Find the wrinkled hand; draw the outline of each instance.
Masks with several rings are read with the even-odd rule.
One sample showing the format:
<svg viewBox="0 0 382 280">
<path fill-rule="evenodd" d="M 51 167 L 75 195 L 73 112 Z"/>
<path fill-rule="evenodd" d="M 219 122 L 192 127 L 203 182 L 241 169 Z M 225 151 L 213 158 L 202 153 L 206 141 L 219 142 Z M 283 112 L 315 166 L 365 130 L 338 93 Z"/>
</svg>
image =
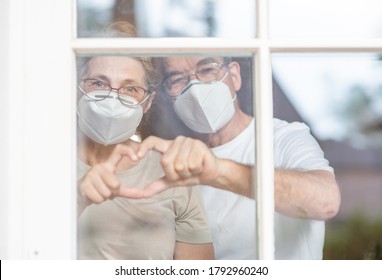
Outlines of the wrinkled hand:
<svg viewBox="0 0 382 280">
<path fill-rule="evenodd" d="M 79 191 L 82 196 L 90 202 L 98 204 L 106 200 L 117 196 L 130 197 L 136 197 L 136 189 L 123 188 L 120 182 L 116 176 L 117 167 L 122 158 L 126 156 L 132 161 L 137 161 L 138 159 L 133 148 L 122 144 L 116 146 L 112 153 L 106 161 L 95 165 L 91 168 L 80 182 L 79 185 Z"/>
<path fill-rule="evenodd" d="M 137 151 L 137 157 L 144 158 L 149 150 L 154 150 L 162 154 L 161 163 L 165 176 L 146 185 L 144 189 L 136 190 L 133 194 L 132 190 L 129 195 L 135 198 L 150 197 L 167 189 L 172 187 L 183 186 L 192 186 L 200 184 L 213 185 L 218 175 L 219 161 L 205 144 L 199 140 L 180 136 L 173 140 L 165 140 L 154 136 L 150 136 L 141 143 Z"/>
</svg>

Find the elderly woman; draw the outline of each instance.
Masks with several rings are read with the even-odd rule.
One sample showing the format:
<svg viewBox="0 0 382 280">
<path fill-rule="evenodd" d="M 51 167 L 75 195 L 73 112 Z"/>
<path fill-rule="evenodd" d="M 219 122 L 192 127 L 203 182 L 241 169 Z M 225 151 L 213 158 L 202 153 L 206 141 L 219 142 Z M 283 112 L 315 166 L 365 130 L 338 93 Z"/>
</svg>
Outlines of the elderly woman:
<svg viewBox="0 0 382 280">
<path fill-rule="evenodd" d="M 132 140 L 143 128 L 145 116 L 149 110 L 155 94 L 151 89 L 153 69 L 150 59 L 124 56 L 98 56 L 85 59 L 80 67 L 78 88 L 80 93 L 77 110 L 79 131 L 78 138 L 78 259 L 213 259 L 213 247 L 205 215 L 196 189 L 183 187 L 170 189 L 151 198 L 135 200 L 127 198 L 130 188 L 142 188 L 150 182 L 165 175 L 160 164 L 160 155 L 153 151 L 139 161 L 134 155 L 139 143 Z M 124 22 L 118 22 L 105 29 L 105 35 L 113 37 L 135 37 L 134 27 Z"/>
</svg>

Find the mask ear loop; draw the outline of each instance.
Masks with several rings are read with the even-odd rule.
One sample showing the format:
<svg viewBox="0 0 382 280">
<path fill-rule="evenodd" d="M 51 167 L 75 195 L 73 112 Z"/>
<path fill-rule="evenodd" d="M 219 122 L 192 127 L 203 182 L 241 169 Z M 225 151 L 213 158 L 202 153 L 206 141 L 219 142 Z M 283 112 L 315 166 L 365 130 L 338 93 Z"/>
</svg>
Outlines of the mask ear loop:
<svg viewBox="0 0 382 280">
<path fill-rule="evenodd" d="M 218 81 L 221 82 L 228 76 L 228 71 L 229 73 L 228 69 L 225 74 L 224 73 L 223 77 Z M 227 68 L 229 68 L 228 65 Z"/>
<path fill-rule="evenodd" d="M 227 71 L 224 75 L 219 81 L 220 82 L 222 82 L 228 75 L 229 70 L 227 70 Z M 236 92 L 233 98 L 232 97 L 232 102 L 234 102 L 235 101 L 237 97 L 237 93 Z M 228 69 L 231 69 L 229 68 L 231 67 L 227 66 Z"/>
</svg>

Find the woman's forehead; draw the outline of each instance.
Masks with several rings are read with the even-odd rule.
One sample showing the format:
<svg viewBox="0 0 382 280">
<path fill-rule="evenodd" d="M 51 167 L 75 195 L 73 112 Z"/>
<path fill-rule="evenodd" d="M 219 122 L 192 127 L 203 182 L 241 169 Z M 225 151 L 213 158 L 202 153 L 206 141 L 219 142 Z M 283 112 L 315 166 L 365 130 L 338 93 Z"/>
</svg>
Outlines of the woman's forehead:
<svg viewBox="0 0 382 280">
<path fill-rule="evenodd" d="M 144 69 L 142 63 L 138 60 L 134 58 L 122 56 L 101 56 L 95 57 L 89 62 L 88 70 L 87 72 L 89 76 L 98 75 L 103 75 L 109 77 L 119 77 L 140 79 L 144 79 L 145 74 Z"/>
<path fill-rule="evenodd" d="M 90 60 L 89 65 L 89 69 L 94 70 L 92 69 L 101 70 L 98 68 L 125 68 L 127 69 L 132 68 L 137 69 L 141 68 L 143 71 L 143 68 L 142 63 L 138 60 L 134 58 L 123 56 L 97 56 L 99 57 L 94 57 Z"/>
</svg>

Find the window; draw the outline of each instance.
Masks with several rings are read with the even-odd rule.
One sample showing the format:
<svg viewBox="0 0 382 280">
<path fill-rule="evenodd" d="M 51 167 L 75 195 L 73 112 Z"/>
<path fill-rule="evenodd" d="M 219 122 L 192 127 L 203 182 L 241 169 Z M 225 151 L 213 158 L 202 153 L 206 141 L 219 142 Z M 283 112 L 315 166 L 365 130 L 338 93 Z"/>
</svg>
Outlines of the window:
<svg viewBox="0 0 382 280">
<path fill-rule="evenodd" d="M 234 14 L 229 18 L 219 16 L 219 12 L 210 12 L 225 9 L 225 13 L 230 10 L 228 1 L 162 1 L 161 8 L 166 7 L 167 14 L 165 20 L 151 16 L 157 12 L 155 7 L 148 8 L 145 1 L 135 2 L 133 6 L 131 4 L 123 6 L 118 4 L 126 4 L 126 1 L 115 2 L 115 6 L 109 1 L 104 1 L 105 5 L 101 8 L 90 4 L 86 1 L 78 1 L 82 15 L 78 14 L 79 21 L 78 33 L 81 38 L 75 42 L 74 47 L 78 55 L 98 55 L 107 53 L 135 55 L 143 54 L 147 56 L 166 56 L 175 52 L 185 55 L 201 55 L 214 54 L 235 56 L 239 59 L 249 62 L 249 68 L 256 67 L 256 83 L 251 76 L 247 77 L 248 82 L 253 84 L 256 92 L 264 91 L 264 96 L 256 95 L 256 100 L 250 99 L 249 103 L 256 104 L 256 125 L 258 132 L 256 142 L 258 144 L 256 149 L 258 168 L 256 185 L 268 186 L 265 191 L 258 187 L 259 207 L 259 217 L 257 221 L 260 258 L 273 258 L 273 221 L 273 187 L 273 163 L 270 156 L 273 152 L 270 139 L 272 139 L 272 108 L 269 47 L 261 46 L 260 39 L 252 39 L 256 33 L 260 38 L 266 38 L 266 27 L 255 32 L 255 26 L 261 26 L 255 23 L 255 11 L 261 9 L 267 9 L 263 6 L 255 7 L 254 1 L 245 1 L 245 16 L 241 13 Z M 131 19 L 132 9 L 144 19 L 143 24 L 138 17 L 134 19 L 142 36 L 147 38 L 135 38 L 129 42 L 120 40 L 116 41 L 111 39 L 97 39 L 97 44 L 93 38 L 98 26 L 102 26 L 118 18 L 118 14 L 125 13 L 124 18 Z M 179 20 L 179 14 L 185 18 L 181 19 L 183 26 L 200 26 L 191 29 L 180 28 L 174 30 L 178 25 L 171 24 L 171 20 Z M 196 17 L 193 11 L 206 11 L 205 16 L 209 20 L 200 20 L 202 16 Z M 194 40 L 193 36 L 215 37 L 205 40 L 201 38 Z M 101 11 L 107 11 L 101 18 L 95 15 Z M 151 22 L 155 22 L 155 28 L 148 29 Z M 129 7 L 131 12 L 127 11 L 121 7 Z M 265 18 L 258 18 L 258 22 L 267 19 Z M 93 22 L 95 18 L 103 23 Z M 175 36 L 182 36 L 190 38 L 179 38 Z M 232 37 L 240 37 L 236 40 L 232 40 Z M 161 37 L 176 37 L 174 38 L 159 38 Z M 199 30 L 196 35 L 194 30 Z M 251 104 L 250 111 L 254 108 Z M 260 201 L 267 201 L 265 204 Z"/>
<path fill-rule="evenodd" d="M 257 178 L 259 259 L 274 259 L 273 216 L 274 212 L 272 128 L 273 102 L 272 73 L 281 86 L 288 84 L 294 76 L 284 76 L 283 71 L 293 66 L 304 69 L 304 63 L 310 62 L 310 67 L 323 57 L 329 60 L 334 56 L 339 59 L 345 54 L 373 56 L 372 61 L 382 52 L 382 42 L 375 33 L 365 33 L 354 28 L 354 34 L 344 27 L 336 34 L 328 36 L 331 26 L 342 24 L 329 17 L 325 23 L 328 27 L 323 34 L 302 30 L 301 26 L 313 26 L 312 11 L 298 1 L 292 1 L 294 9 L 301 9 L 301 23 L 290 21 L 283 1 L 245 1 L 249 8 L 245 11 L 246 17 L 228 19 L 234 21 L 244 21 L 245 34 L 230 28 L 227 36 L 222 35 L 221 26 L 227 19 L 215 5 L 218 1 L 199 1 L 205 5 L 197 6 L 196 1 L 173 1 L 174 16 L 182 6 L 195 5 L 194 10 L 210 11 L 215 8 L 215 13 L 204 13 L 206 20 L 202 20 L 194 15 L 186 15 L 178 29 L 169 21 L 160 26 L 154 14 L 146 15 L 155 30 L 151 34 L 140 21 L 145 17 L 139 14 L 146 10 L 132 5 L 139 2 L 144 8 L 148 1 L 116 1 L 118 9 L 113 10 L 113 1 L 98 1 L 107 12 L 93 18 L 96 27 L 111 19 L 113 13 L 128 17 L 135 17 L 142 29 L 143 38 L 116 40 L 105 38 L 94 38 L 92 26 L 88 26 L 85 17 L 91 8 L 97 14 L 97 7 L 91 6 L 88 1 L 35 1 L 3 1 L 0 5 L 0 35 L 6 39 L 0 50 L 0 74 L 6 78 L 0 106 L 0 124 L 6 135 L 0 139 L 0 151 L 3 156 L 0 160 L 0 183 L 7 188 L 0 188 L 0 227 L 5 230 L 0 233 L 0 258 L 33 259 L 74 259 L 76 254 L 75 198 L 76 194 L 76 129 L 75 66 L 76 56 L 107 54 L 161 56 L 177 53 L 186 55 L 207 54 L 232 54 L 240 59 L 247 58 L 255 69 L 253 80 L 256 96 L 253 102 L 256 121 L 256 145 Z M 190 21 L 211 38 L 192 38 L 201 35 L 190 32 L 185 38 L 177 37 Z M 371 7 L 371 12 L 379 2 L 370 0 L 359 4 L 359 12 Z M 332 7 L 331 0 L 314 6 L 327 15 L 336 15 L 335 11 L 326 12 L 324 7 Z M 344 7 L 354 7 L 347 1 L 340 1 Z M 288 59 L 298 54 L 299 58 L 288 64 Z M 357 9 L 347 9 L 348 13 L 354 13 L 353 18 L 357 15 Z M 233 1 L 221 1 L 223 7 Z M 132 7 L 135 13 L 130 13 L 125 7 Z M 314 54 L 312 61 L 308 54 Z"/>
</svg>

